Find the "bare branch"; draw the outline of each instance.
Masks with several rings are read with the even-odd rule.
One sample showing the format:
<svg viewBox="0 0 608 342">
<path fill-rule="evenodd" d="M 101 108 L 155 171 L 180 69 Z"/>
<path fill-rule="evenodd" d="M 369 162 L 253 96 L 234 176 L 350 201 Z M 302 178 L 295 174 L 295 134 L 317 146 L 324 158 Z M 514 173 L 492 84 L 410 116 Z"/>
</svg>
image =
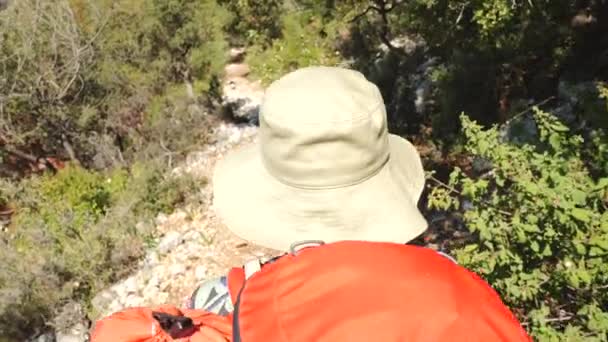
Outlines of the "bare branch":
<svg viewBox="0 0 608 342">
<path fill-rule="evenodd" d="M 533 105 L 518 113 L 514 115 L 506 121 L 505 121 L 503 125 L 507 125 L 508 124 L 517 118 L 533 110 L 534 107 L 537 107 L 542 105 L 556 98 L 555 96 L 551 96 Z"/>
<path fill-rule="evenodd" d="M 382 43 L 387 46 L 390 51 L 400 54 L 404 54 L 403 50 L 395 46 L 391 43 L 390 34 L 390 25 L 388 17 L 388 14 L 392 11 L 399 5 L 405 2 L 396 0 L 389 1 L 383 0 L 373 0 L 371 4 L 361 13 L 357 15 L 352 19 L 348 22 L 354 22 L 359 20 L 365 16 L 372 11 L 377 12 L 381 19 L 379 38 Z"/>
<path fill-rule="evenodd" d="M 574 318 L 576 316 L 574 315 L 567 315 L 569 316 L 558 317 L 543 319 L 542 321 L 546 323 L 557 322 L 561 322 L 568 321 Z M 522 322 L 522 326 L 527 326 L 531 324 L 530 322 Z"/>
<path fill-rule="evenodd" d="M 349 23 L 351 23 L 355 22 L 359 20 L 363 17 L 367 15 L 371 10 L 381 11 L 380 9 L 373 6 L 368 6 L 363 12 L 355 16 L 353 19 L 349 20 Z"/>
<path fill-rule="evenodd" d="M 458 25 L 462 19 L 464 14 L 465 9 L 468 7 L 469 3 L 470 2 L 467 2 L 463 4 L 460 12 L 455 22 L 455 25 Z"/>
<path fill-rule="evenodd" d="M 19 150 L 10 146 L 4 146 L 2 147 L 6 152 L 19 158 L 22 159 L 35 163 L 37 162 L 39 158 L 35 156 L 25 152 Z"/>
<path fill-rule="evenodd" d="M 64 148 L 64 149 L 72 161 L 78 165 L 80 165 L 80 161 L 76 158 L 76 155 L 73 148 L 63 133 L 62 136 L 62 144 Z"/>
</svg>

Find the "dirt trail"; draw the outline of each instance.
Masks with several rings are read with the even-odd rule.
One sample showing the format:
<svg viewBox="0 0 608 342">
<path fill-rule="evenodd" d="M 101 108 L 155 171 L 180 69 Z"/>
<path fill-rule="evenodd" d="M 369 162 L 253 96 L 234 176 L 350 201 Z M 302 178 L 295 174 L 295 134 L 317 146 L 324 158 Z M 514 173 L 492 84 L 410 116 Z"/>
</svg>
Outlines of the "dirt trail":
<svg viewBox="0 0 608 342">
<path fill-rule="evenodd" d="M 212 174 L 216 162 L 232 149 L 243 144 L 253 143 L 257 135 L 257 126 L 250 124 L 239 124 L 222 121 L 213 130 L 214 143 L 201 148 L 201 151 L 190 154 L 185 162 L 174 170 L 174 172 L 186 172 L 208 180 L 201 183 L 201 202 L 194 206 L 179 209 L 170 215 L 158 215 L 156 222 L 156 230 L 160 236 L 155 247 L 149 251 L 145 259 L 134 273 L 96 296 L 93 303 L 97 316 L 104 316 L 126 307 L 134 306 L 168 304 L 181 305 L 182 301 L 203 281 L 225 274 L 231 267 L 240 265 L 253 258 L 277 253 L 250 244 L 231 233 L 214 213 L 212 205 Z M 244 51 L 231 50 L 231 63 L 227 65 L 224 83 L 224 105 L 232 109 L 236 117 L 252 121 L 250 115 L 258 115 L 254 107 L 259 106 L 263 92 L 258 82 L 252 82 L 247 79 L 249 67 L 241 61 Z M 234 79 L 238 79 L 240 83 L 235 86 Z"/>
</svg>

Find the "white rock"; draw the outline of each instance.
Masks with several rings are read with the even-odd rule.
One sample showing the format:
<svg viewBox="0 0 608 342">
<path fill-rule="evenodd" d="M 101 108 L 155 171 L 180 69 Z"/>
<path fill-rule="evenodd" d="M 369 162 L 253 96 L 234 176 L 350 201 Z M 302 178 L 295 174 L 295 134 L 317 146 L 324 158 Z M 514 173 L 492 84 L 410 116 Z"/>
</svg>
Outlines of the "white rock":
<svg viewBox="0 0 608 342">
<path fill-rule="evenodd" d="M 245 77 L 250 73 L 250 69 L 248 65 L 243 63 L 233 63 L 226 65 L 226 66 L 224 70 L 227 78 L 236 77 Z"/>
<path fill-rule="evenodd" d="M 111 291 L 105 290 L 96 295 L 92 300 L 91 303 L 92 305 L 96 310 L 103 311 L 106 306 L 114 299 L 114 296 Z"/>
<path fill-rule="evenodd" d="M 117 284 L 112 287 L 112 291 L 114 292 L 116 298 L 122 298 L 126 297 L 127 293 L 127 292 L 123 282 Z"/>
<path fill-rule="evenodd" d="M 200 232 L 196 230 L 193 229 L 184 234 L 184 240 L 188 241 L 189 242 L 194 242 L 198 241 L 202 237 Z"/>
<path fill-rule="evenodd" d="M 56 337 L 54 333 L 48 333 L 41 335 L 29 341 L 32 342 L 54 342 L 56 341 Z"/>
<path fill-rule="evenodd" d="M 158 254 L 156 251 L 152 251 L 147 254 L 145 259 L 144 262 L 144 266 L 149 267 L 155 267 L 160 262 Z"/>
<path fill-rule="evenodd" d="M 243 77 L 234 77 L 227 79 L 222 91 L 222 100 L 224 107 L 228 108 L 234 117 L 248 120 L 251 122 L 257 122 L 260 107 L 264 94 L 264 90 L 260 82 L 252 82 Z"/>
<path fill-rule="evenodd" d="M 159 303 L 166 303 L 167 300 L 169 296 L 169 294 L 165 292 L 162 292 L 158 294 L 156 302 Z"/>
<path fill-rule="evenodd" d="M 184 265 L 180 263 L 175 263 L 177 264 L 174 264 L 169 267 L 169 271 L 172 276 L 177 276 L 175 275 L 183 274 L 186 270 L 186 269 Z"/>
<path fill-rule="evenodd" d="M 200 281 L 201 280 L 202 280 L 206 277 L 207 273 L 207 268 L 203 265 L 198 265 L 195 269 L 195 278 Z"/>
<path fill-rule="evenodd" d="M 242 60 L 246 52 L 245 48 L 240 48 L 234 47 L 230 49 L 229 53 L 229 57 L 231 62 L 237 62 Z"/>
<path fill-rule="evenodd" d="M 141 306 L 143 303 L 143 298 L 134 294 L 129 294 L 125 300 L 125 307 L 132 307 Z"/>
<path fill-rule="evenodd" d="M 137 292 L 138 286 L 138 281 L 135 276 L 131 276 L 124 281 L 123 286 L 125 290 L 126 294 L 129 294 Z"/>
<path fill-rule="evenodd" d="M 56 332 L 56 342 L 83 342 L 88 340 L 88 328 L 83 324 L 81 323 L 74 326 L 66 332 Z"/>
<path fill-rule="evenodd" d="M 159 285 L 159 276 L 156 274 L 152 274 L 149 279 L 147 285 L 147 286 L 152 287 L 158 287 Z"/>
<path fill-rule="evenodd" d="M 158 225 L 162 225 L 166 222 L 168 218 L 166 214 L 162 213 L 157 214 L 156 223 Z"/>
<path fill-rule="evenodd" d="M 176 231 L 170 231 L 162 238 L 158 245 L 157 249 L 161 254 L 165 254 L 179 245 L 181 241 L 181 233 Z"/>
<path fill-rule="evenodd" d="M 159 292 L 159 290 L 157 286 L 151 286 L 147 285 L 142 291 L 142 297 L 146 299 L 156 299 L 157 296 Z"/>
<path fill-rule="evenodd" d="M 119 301 L 121 300 L 117 299 L 113 301 L 112 301 L 109 306 L 108 309 L 110 310 L 107 310 L 111 313 L 119 311 L 124 308 L 124 305 Z"/>
</svg>

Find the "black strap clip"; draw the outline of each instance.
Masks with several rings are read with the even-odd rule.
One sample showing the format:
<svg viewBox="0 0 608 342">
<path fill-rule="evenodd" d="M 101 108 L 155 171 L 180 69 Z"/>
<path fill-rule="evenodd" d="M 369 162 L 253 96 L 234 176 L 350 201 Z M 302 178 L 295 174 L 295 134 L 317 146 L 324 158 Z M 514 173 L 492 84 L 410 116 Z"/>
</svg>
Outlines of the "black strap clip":
<svg viewBox="0 0 608 342">
<path fill-rule="evenodd" d="M 161 312 L 153 312 L 153 316 L 159 323 L 162 329 L 167 333 L 173 338 L 178 338 L 186 336 L 192 333 L 194 326 L 192 319 L 188 317 L 182 316 L 178 316 L 165 313 Z"/>
</svg>

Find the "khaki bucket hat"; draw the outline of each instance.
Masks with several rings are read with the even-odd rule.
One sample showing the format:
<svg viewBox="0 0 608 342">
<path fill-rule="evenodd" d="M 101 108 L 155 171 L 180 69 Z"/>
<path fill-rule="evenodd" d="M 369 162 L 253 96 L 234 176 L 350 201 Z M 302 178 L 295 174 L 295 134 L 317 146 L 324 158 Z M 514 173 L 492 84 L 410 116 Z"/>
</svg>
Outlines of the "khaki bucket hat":
<svg viewBox="0 0 608 342">
<path fill-rule="evenodd" d="M 414 146 L 405 139 L 388 133 L 386 109 L 379 89 L 357 71 L 335 67 L 317 66 L 302 68 L 287 74 L 268 87 L 260 111 L 260 124 L 257 143 L 233 151 L 217 164 L 213 179 L 215 211 L 231 231 L 242 238 L 262 246 L 287 252 L 291 244 L 304 240 L 321 240 L 328 242 L 343 240 L 359 240 L 407 243 L 426 230 L 428 224 L 416 206 L 424 187 L 425 177 L 420 157 Z"/>
</svg>

